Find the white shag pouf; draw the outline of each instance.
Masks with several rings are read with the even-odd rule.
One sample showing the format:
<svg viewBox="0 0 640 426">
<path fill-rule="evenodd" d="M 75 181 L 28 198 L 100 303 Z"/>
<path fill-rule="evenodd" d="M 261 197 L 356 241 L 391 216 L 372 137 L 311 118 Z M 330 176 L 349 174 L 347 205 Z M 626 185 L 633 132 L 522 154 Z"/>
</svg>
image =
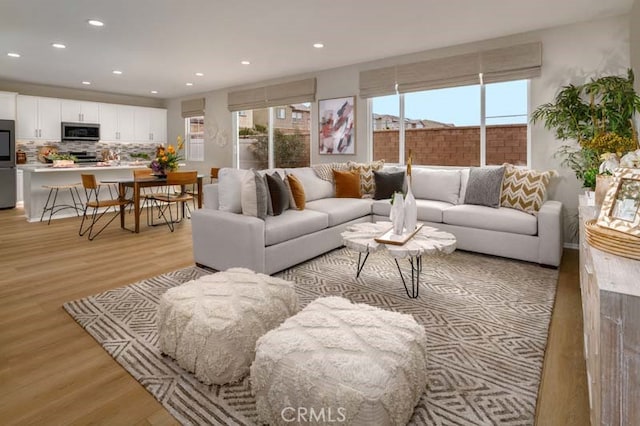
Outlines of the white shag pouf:
<svg viewBox="0 0 640 426">
<path fill-rule="evenodd" d="M 161 352 L 175 359 L 181 367 L 191 372 L 201 381 L 207 384 L 221 384 L 235 382 L 243 378 L 248 372 L 255 355 L 255 346 L 257 339 L 298 311 L 298 302 L 293 283 L 243 268 L 233 268 L 226 271 L 204 276 L 198 279 L 170 289 L 161 297 L 158 310 L 159 345 Z"/>
<path fill-rule="evenodd" d="M 354 304 L 340 297 L 328 297 L 315 300 L 297 314 L 259 339 L 256 346 L 256 358 L 251 367 L 251 380 L 260 422 L 280 425 L 310 422 L 373 425 L 403 425 L 407 423 L 427 385 L 427 355 L 425 330 L 409 315 L 392 312 L 362 304 Z"/>
</svg>

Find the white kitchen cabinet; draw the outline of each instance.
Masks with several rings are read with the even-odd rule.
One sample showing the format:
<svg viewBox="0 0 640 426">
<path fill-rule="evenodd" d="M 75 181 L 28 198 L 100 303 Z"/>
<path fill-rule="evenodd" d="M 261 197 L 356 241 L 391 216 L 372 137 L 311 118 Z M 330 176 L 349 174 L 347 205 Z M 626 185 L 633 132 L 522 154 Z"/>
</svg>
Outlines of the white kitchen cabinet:
<svg viewBox="0 0 640 426">
<path fill-rule="evenodd" d="M 167 110 L 158 108 L 151 108 L 150 115 L 150 132 L 152 136 L 152 140 L 157 143 L 163 143 L 167 141 L 166 135 L 167 133 Z"/>
<path fill-rule="evenodd" d="M 6 92 L 0 92 L 0 119 L 12 120 L 16 120 L 16 93 Z"/>
<path fill-rule="evenodd" d="M 101 127 L 101 140 L 108 141 L 134 141 L 134 117 L 135 107 L 123 105 L 109 104 L 100 104 L 99 115 Z"/>
<path fill-rule="evenodd" d="M 60 108 L 60 100 L 55 98 L 47 98 L 19 95 L 17 98 L 17 139 L 26 139 L 60 140 L 60 125 L 61 121 Z"/>
<path fill-rule="evenodd" d="M 135 119 L 134 127 L 135 125 L 134 137 L 136 141 L 143 142 L 163 143 L 166 142 L 166 109 L 155 108 L 137 107 L 136 106 L 134 115 Z"/>
<path fill-rule="evenodd" d="M 134 116 L 135 120 L 134 125 L 134 139 L 137 141 L 142 142 L 153 141 L 150 129 L 151 124 L 150 123 L 151 117 L 150 108 L 136 107 L 134 112 Z"/>
<path fill-rule="evenodd" d="M 23 194 L 23 170 L 17 168 L 16 173 L 16 201 L 17 205 L 18 203 L 22 204 L 24 199 Z"/>
<path fill-rule="evenodd" d="M 99 123 L 99 103 L 71 100 L 61 100 L 61 120 L 64 122 L 74 122 Z"/>
</svg>

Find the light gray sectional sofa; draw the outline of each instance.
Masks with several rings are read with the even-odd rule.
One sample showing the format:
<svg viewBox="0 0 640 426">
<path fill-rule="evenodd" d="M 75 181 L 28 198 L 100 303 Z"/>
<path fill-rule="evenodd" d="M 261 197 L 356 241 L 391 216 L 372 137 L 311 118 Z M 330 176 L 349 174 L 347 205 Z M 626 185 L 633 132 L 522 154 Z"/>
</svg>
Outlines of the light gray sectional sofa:
<svg viewBox="0 0 640 426">
<path fill-rule="evenodd" d="M 342 246 L 340 233 L 353 223 L 389 220 L 390 200 L 335 198 L 333 184 L 318 177 L 313 169 L 308 168 L 276 169 L 281 173 L 292 173 L 302 182 L 306 196 L 306 208 L 300 211 L 291 209 L 278 216 L 268 216 L 265 220 L 241 214 L 240 199 L 241 178 L 246 171 L 234 169 L 221 169 L 219 183 L 204 186 L 204 207 L 192 214 L 193 247 L 195 263 L 218 270 L 225 270 L 231 267 L 245 267 L 258 272 L 272 274 Z M 434 182 L 422 186 L 412 185 L 418 208 L 418 221 L 456 235 L 458 249 L 522 260 L 557 267 L 560 263 L 562 252 L 562 205 L 559 201 L 546 200 L 536 216 L 514 209 L 462 204 L 466 190 L 465 170 L 428 169 L 432 174 L 426 182 Z"/>
</svg>

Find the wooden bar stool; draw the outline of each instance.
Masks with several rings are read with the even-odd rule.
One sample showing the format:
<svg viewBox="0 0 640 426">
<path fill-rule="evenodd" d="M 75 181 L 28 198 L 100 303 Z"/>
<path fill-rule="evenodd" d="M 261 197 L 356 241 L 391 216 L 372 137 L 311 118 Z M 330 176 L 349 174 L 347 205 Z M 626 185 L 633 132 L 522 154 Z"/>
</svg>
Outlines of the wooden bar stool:
<svg viewBox="0 0 640 426">
<path fill-rule="evenodd" d="M 49 212 L 49 216 L 47 224 L 49 225 L 53 215 L 63 210 L 72 209 L 76 211 L 76 215 L 79 217 L 82 210 L 82 200 L 78 191 L 79 183 L 72 184 L 50 185 L 43 185 L 43 188 L 50 190 L 41 216 L 40 222 L 42 222 L 47 212 Z M 71 196 L 71 200 L 72 204 L 56 204 L 59 190 L 64 190 L 68 189 Z M 51 199 L 53 195 L 53 201 Z"/>
</svg>

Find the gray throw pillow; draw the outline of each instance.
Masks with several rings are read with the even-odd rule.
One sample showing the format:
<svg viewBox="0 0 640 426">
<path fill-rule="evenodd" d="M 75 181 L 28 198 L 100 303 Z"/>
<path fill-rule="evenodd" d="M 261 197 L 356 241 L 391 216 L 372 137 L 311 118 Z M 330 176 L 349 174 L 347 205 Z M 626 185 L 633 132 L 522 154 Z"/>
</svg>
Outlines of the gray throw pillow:
<svg viewBox="0 0 640 426">
<path fill-rule="evenodd" d="M 505 171 L 505 166 L 500 167 L 491 167 L 481 168 L 475 167 L 470 169 L 469 178 L 466 189 L 466 193 L 464 203 L 467 204 L 481 205 L 496 208 L 500 206 L 502 183 Z"/>
</svg>

